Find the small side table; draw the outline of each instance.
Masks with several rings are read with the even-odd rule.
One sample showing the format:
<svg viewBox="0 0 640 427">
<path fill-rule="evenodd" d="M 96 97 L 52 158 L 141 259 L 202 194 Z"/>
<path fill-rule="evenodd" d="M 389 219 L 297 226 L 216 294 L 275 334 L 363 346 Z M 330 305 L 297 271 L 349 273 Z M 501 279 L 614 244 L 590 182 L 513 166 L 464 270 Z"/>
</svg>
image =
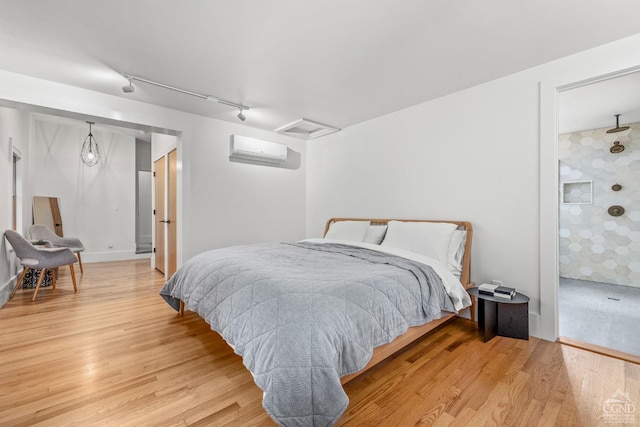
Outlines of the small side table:
<svg viewBox="0 0 640 427">
<path fill-rule="evenodd" d="M 476 297 L 478 302 L 478 323 L 480 328 L 484 330 L 484 341 L 487 342 L 496 335 L 527 340 L 529 339 L 529 324 L 528 319 L 529 315 L 528 308 L 529 297 L 518 292 L 513 298 L 509 299 L 491 296 L 479 293 L 478 288 L 472 288 L 467 290 L 470 295 Z"/>
</svg>

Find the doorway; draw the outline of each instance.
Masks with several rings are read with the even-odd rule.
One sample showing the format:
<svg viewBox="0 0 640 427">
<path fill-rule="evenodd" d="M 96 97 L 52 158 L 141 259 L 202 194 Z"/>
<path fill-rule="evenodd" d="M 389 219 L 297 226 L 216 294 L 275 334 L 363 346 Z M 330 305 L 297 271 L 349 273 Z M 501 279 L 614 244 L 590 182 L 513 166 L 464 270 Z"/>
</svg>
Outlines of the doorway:
<svg viewBox="0 0 640 427">
<path fill-rule="evenodd" d="M 154 162 L 155 203 L 154 207 L 155 243 L 155 268 L 164 273 L 167 279 L 177 270 L 177 150 L 174 149 Z"/>
<path fill-rule="evenodd" d="M 153 186 L 152 157 L 150 134 L 146 134 L 146 139 L 136 138 L 135 142 L 136 146 L 136 208 L 135 231 L 136 254 L 151 253 L 153 246 L 153 239 L 152 235 L 153 219 L 152 190 Z"/>
<path fill-rule="evenodd" d="M 139 123 L 111 119 L 112 113 L 104 117 L 88 116 L 82 113 L 41 107 L 14 101 L 4 107 L 20 113 L 20 136 L 17 145 L 11 136 L 9 142 L 13 152 L 12 167 L 8 164 L 7 177 L 13 181 L 7 197 L 7 227 L 11 227 L 28 235 L 28 227 L 33 221 L 33 208 L 32 201 L 34 195 L 53 195 L 58 197 L 59 203 L 57 211 L 65 216 L 64 232 L 83 237 L 87 246 L 88 262 L 98 262 L 148 258 L 153 266 L 152 248 L 136 254 L 135 232 L 131 223 L 135 221 L 136 213 L 132 204 L 136 198 L 129 198 L 129 193 L 135 191 L 135 185 L 123 163 L 116 161 L 92 168 L 83 167 L 77 154 L 81 145 L 75 146 L 72 142 L 78 138 L 80 145 L 86 137 L 87 131 L 85 121 L 97 120 L 99 128 L 94 127 L 95 132 L 103 132 L 107 135 L 99 141 L 106 161 L 113 155 L 126 160 L 127 165 L 132 158 L 127 141 L 131 138 L 147 140 L 149 134 L 161 135 L 171 140 L 171 144 L 160 143 L 156 144 L 166 155 L 168 144 L 175 148 L 179 146 L 178 131 L 167 128 L 150 127 Z M 145 234 L 146 238 L 153 233 L 152 202 L 146 206 L 149 232 Z M 103 218 L 103 214 L 115 218 L 108 223 L 100 221 L 101 226 L 95 226 L 95 218 Z M 61 220 L 50 218 L 51 229 L 55 231 L 54 223 L 62 224 Z M 110 235 L 110 227 L 116 227 L 112 233 L 119 241 L 113 242 Z M 112 173 L 122 174 L 120 178 L 106 179 Z M 151 171 L 152 158 L 150 153 L 147 170 Z M 181 255 L 181 247 L 177 246 L 178 262 Z M 105 186 L 116 187 L 115 191 L 105 190 Z M 141 180 L 153 183 L 152 176 Z M 95 185 L 98 180 L 101 186 L 96 192 Z M 56 156 L 57 161 L 51 161 L 51 156 Z M 22 146 L 29 148 L 22 153 Z M 177 178 L 181 180 L 181 170 Z M 120 157 L 124 152 L 127 157 Z"/>
<path fill-rule="evenodd" d="M 624 358 L 620 353 L 640 357 L 640 338 L 634 330 L 640 319 L 637 308 L 640 304 L 640 187 L 640 104 L 634 95 L 640 88 L 640 72 L 628 74 L 561 91 L 558 97 L 559 136 L 558 141 L 558 227 L 557 231 L 558 269 L 558 329 L 560 341 Z"/>
</svg>

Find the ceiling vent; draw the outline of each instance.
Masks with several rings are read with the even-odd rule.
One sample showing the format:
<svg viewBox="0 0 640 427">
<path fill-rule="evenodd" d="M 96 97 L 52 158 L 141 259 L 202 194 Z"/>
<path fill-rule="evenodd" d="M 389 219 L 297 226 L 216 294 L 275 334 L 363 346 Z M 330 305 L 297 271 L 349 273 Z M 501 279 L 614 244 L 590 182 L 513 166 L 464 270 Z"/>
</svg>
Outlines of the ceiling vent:
<svg viewBox="0 0 640 427">
<path fill-rule="evenodd" d="M 274 130 L 278 133 L 308 140 L 313 139 L 340 131 L 340 129 L 317 122 L 303 118 Z"/>
</svg>

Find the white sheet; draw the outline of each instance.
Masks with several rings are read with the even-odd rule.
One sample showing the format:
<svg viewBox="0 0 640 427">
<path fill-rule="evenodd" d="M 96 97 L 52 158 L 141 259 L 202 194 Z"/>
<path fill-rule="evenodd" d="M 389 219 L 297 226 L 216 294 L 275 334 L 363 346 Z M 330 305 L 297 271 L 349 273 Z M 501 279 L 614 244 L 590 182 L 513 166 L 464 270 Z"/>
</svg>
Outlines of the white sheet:
<svg viewBox="0 0 640 427">
<path fill-rule="evenodd" d="M 451 297 L 455 307 L 458 311 L 471 305 L 471 301 L 469 296 L 459 279 L 449 270 L 447 266 L 437 260 L 424 255 L 400 249 L 372 244 L 349 241 L 325 239 L 319 238 L 304 239 L 303 242 L 318 243 L 332 243 L 343 244 L 372 250 L 406 258 L 430 266 L 441 278 L 447 294 Z"/>
</svg>

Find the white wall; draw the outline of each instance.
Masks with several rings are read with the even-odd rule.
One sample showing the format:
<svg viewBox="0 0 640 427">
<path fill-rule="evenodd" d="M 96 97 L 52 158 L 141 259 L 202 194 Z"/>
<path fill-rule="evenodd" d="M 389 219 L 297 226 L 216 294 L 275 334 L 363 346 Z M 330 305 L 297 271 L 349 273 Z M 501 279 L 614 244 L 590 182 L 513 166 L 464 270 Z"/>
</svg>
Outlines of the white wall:
<svg viewBox="0 0 640 427">
<path fill-rule="evenodd" d="M 327 218 L 339 216 L 452 219 L 468 220 L 473 223 L 472 278 L 476 283 L 498 279 L 531 297 L 530 307 L 531 333 L 551 338 L 548 332 L 541 334 L 540 322 L 550 322 L 553 315 L 541 320 L 541 264 L 540 240 L 555 241 L 555 236 L 541 236 L 541 222 L 547 233 L 557 214 L 557 207 L 540 204 L 541 169 L 546 174 L 554 171 L 553 156 L 545 156 L 541 165 L 540 83 L 551 79 L 572 82 L 640 64 L 640 36 L 636 36 L 481 85 L 360 124 L 310 143 L 308 153 L 307 236 L 320 236 Z M 543 140 L 548 152 L 554 152 L 557 137 Z M 557 180 L 546 198 L 557 198 Z M 553 257 L 545 257 L 544 263 L 554 262 Z"/>
<path fill-rule="evenodd" d="M 177 137 L 173 135 L 169 135 L 156 133 L 151 133 L 151 164 L 152 162 L 151 170 L 153 170 L 153 162 L 164 156 L 177 147 Z"/>
<path fill-rule="evenodd" d="M 0 106 L 0 181 L 3 183 L 0 187 L 0 225 L 5 229 L 11 227 L 11 195 L 13 146 L 22 154 L 21 164 L 23 175 L 23 182 L 21 206 L 22 216 L 18 222 L 22 226 L 21 233 L 28 226 L 31 219 L 31 198 L 32 190 L 30 181 L 24 177 L 30 175 L 32 167 L 29 157 L 30 150 L 29 137 L 31 115 L 27 112 Z"/>
<path fill-rule="evenodd" d="M 0 106 L 0 233 L 12 227 L 12 175 L 13 147 L 17 148 L 22 155 L 21 166 L 23 177 L 29 173 L 30 165 L 28 161 L 29 153 L 29 147 L 27 135 L 29 126 L 29 116 L 26 112 Z M 6 241 L 3 236 L 0 242 L 0 307 L 4 304 L 8 298 L 16 279 L 17 266 L 14 254 L 9 252 Z M 30 204 L 26 201 L 31 199 L 31 190 L 28 182 L 23 182 L 22 197 L 18 202 L 21 206 L 22 215 L 18 223 L 19 231 L 24 232 L 24 226 L 29 224 L 31 215 Z"/>
<path fill-rule="evenodd" d="M 91 168 L 83 164 L 79 155 L 81 147 L 88 133 L 88 125 L 82 122 L 74 123 L 63 123 L 35 118 L 32 157 L 34 164 L 33 182 L 34 196 L 59 197 L 64 235 L 79 238 L 85 246 L 83 261 L 92 262 L 129 259 L 136 258 L 135 247 L 135 137 L 95 126 L 92 131 L 102 155 L 99 163 Z"/>
<path fill-rule="evenodd" d="M 183 166 L 185 175 L 191 174 L 190 187 L 192 191 L 191 203 L 194 232 L 208 237 L 193 243 L 192 249 L 198 252 L 210 247 L 219 247 L 254 242 L 301 240 L 305 236 L 306 180 L 305 143 L 266 131 L 250 130 L 232 123 L 220 122 L 213 126 L 204 121 L 194 130 L 206 143 L 195 147 L 189 164 Z M 295 153 L 302 154 L 301 166 L 296 169 L 232 162 L 228 160 L 231 133 L 287 144 Z M 192 171 L 205 171 L 196 179 Z"/>
</svg>

